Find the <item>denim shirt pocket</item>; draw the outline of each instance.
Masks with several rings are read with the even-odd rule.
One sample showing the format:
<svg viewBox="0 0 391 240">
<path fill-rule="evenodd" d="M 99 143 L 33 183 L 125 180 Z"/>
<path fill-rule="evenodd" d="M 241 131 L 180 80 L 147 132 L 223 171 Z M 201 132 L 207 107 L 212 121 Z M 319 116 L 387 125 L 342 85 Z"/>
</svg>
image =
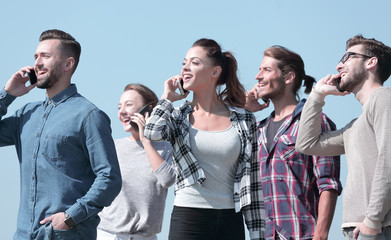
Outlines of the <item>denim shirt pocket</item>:
<svg viewBox="0 0 391 240">
<path fill-rule="evenodd" d="M 46 159 L 51 161 L 52 162 L 58 164 L 56 163 L 63 159 L 64 154 L 64 149 L 65 151 L 67 144 L 68 146 L 68 136 L 65 136 L 57 134 L 47 134 L 44 139 L 42 147 L 42 154 Z"/>
</svg>

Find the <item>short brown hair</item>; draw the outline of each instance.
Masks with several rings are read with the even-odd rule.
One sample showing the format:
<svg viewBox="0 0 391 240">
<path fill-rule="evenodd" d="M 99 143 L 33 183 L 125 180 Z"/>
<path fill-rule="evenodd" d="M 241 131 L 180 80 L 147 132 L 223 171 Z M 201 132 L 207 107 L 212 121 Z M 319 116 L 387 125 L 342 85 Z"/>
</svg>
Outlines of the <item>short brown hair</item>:
<svg viewBox="0 0 391 240">
<path fill-rule="evenodd" d="M 378 60 L 378 64 L 377 73 L 380 80 L 384 83 L 389 77 L 391 73 L 391 48 L 383 43 L 373 38 L 366 38 L 359 34 L 349 39 L 346 43 L 346 50 L 353 46 L 358 45 L 363 45 L 363 53 L 371 57 L 376 57 Z"/>
<path fill-rule="evenodd" d="M 143 100 L 143 105 L 152 105 L 152 107 L 153 109 L 156 105 L 158 101 L 158 98 L 154 92 L 149 88 L 141 84 L 137 83 L 130 83 L 124 88 L 124 92 L 129 90 L 133 90 L 137 92 L 142 96 Z"/>
<path fill-rule="evenodd" d="M 39 41 L 41 42 L 45 40 L 58 39 L 61 43 L 61 48 L 62 52 L 67 54 L 75 59 L 75 62 L 74 67 L 72 73 L 75 71 L 78 65 L 80 57 L 81 51 L 81 47 L 79 43 L 69 34 L 63 31 L 57 29 L 53 29 L 51 30 L 47 30 L 43 32 L 40 36 Z"/>
</svg>

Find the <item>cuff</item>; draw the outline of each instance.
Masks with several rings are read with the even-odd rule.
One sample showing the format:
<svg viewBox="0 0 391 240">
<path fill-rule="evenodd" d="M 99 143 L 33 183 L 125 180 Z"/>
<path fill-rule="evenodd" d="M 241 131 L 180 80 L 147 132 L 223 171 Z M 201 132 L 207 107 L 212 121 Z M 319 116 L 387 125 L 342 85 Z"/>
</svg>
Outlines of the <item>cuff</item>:
<svg viewBox="0 0 391 240">
<path fill-rule="evenodd" d="M 310 98 L 316 101 L 321 102 L 324 104 L 324 100 L 327 95 L 324 94 L 314 88 L 313 88 L 309 96 L 309 98 Z"/>
<path fill-rule="evenodd" d="M 66 211 L 71 217 L 74 221 L 76 225 L 83 221 L 86 217 L 86 215 L 82 208 L 81 207 L 78 203 L 76 203 L 73 205 L 68 209 Z"/>
<path fill-rule="evenodd" d="M 370 228 L 375 229 L 380 229 L 382 228 L 382 224 L 381 221 L 373 221 L 371 220 L 367 217 L 365 217 L 364 222 L 365 225 Z"/>
<path fill-rule="evenodd" d="M 5 101 L 5 105 L 8 106 L 16 99 L 16 97 L 6 92 L 4 88 L 0 90 L 0 100 L 4 100 Z"/>
<path fill-rule="evenodd" d="M 250 239 L 253 240 L 264 240 L 265 238 L 265 237 L 262 231 L 249 230 Z"/>
</svg>

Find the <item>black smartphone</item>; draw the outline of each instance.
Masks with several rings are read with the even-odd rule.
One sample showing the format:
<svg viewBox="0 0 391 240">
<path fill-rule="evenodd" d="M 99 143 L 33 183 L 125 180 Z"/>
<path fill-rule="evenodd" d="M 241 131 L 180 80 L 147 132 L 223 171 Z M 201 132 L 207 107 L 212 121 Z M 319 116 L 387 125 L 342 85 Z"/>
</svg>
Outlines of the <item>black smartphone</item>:
<svg viewBox="0 0 391 240">
<path fill-rule="evenodd" d="M 183 96 L 187 94 L 188 91 L 189 93 L 189 91 L 183 88 L 183 79 L 180 79 L 178 87 L 179 87 L 180 94 Z"/>
<path fill-rule="evenodd" d="M 145 117 L 147 112 L 149 113 L 149 117 L 153 109 L 148 105 L 145 105 L 145 106 L 141 108 L 138 112 L 138 113 L 143 115 Z M 131 121 L 129 122 L 132 127 L 133 128 L 138 131 L 138 125 L 135 123 Z"/>
<path fill-rule="evenodd" d="M 37 77 L 35 73 L 34 69 L 29 71 L 31 72 L 29 74 L 28 72 L 29 80 L 31 85 L 35 84 L 37 81 Z"/>
<path fill-rule="evenodd" d="M 343 92 L 345 91 L 341 89 L 340 86 L 341 77 L 339 77 L 335 79 L 336 87 L 339 92 Z"/>
</svg>

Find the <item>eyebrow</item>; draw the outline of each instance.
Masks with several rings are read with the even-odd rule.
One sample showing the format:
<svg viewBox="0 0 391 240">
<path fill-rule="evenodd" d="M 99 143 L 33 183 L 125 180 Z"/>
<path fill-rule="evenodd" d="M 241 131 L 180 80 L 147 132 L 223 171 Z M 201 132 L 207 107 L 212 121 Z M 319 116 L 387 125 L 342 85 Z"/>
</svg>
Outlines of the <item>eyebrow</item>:
<svg viewBox="0 0 391 240">
<path fill-rule="evenodd" d="M 203 61 L 201 58 L 197 57 L 192 57 L 188 60 L 199 59 L 202 63 Z M 184 60 L 187 60 L 185 57 Z"/>
</svg>

